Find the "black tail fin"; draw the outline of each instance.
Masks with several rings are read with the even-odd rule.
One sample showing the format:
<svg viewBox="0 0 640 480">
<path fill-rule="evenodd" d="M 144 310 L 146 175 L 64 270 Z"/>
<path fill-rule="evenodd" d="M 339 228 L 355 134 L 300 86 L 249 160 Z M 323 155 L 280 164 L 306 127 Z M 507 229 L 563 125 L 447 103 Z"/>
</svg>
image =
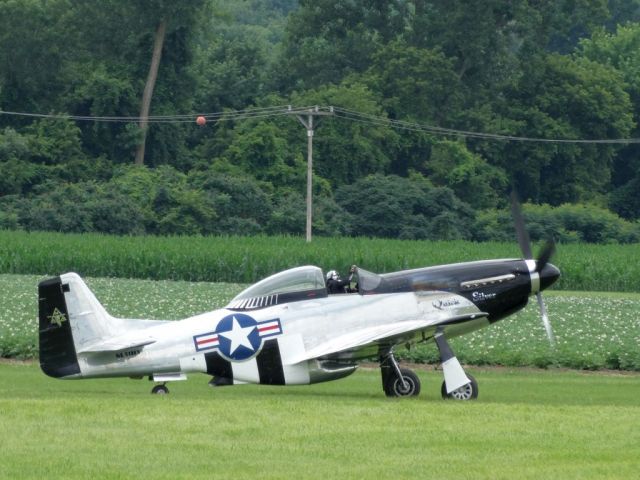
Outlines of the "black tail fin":
<svg viewBox="0 0 640 480">
<path fill-rule="evenodd" d="M 77 375 L 81 373 L 76 354 L 64 292 L 68 290 L 68 285 L 63 285 L 60 276 L 41 282 L 38 287 L 39 299 L 39 347 L 40 365 L 43 372 L 49 376 L 58 378 Z"/>
</svg>

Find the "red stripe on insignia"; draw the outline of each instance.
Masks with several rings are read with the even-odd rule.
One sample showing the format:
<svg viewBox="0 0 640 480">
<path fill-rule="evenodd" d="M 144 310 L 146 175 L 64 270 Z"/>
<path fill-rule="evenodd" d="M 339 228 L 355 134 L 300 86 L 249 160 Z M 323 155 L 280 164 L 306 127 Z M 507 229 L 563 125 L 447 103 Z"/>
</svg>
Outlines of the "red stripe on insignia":
<svg viewBox="0 0 640 480">
<path fill-rule="evenodd" d="M 280 329 L 279 325 L 277 324 L 273 324 L 268 326 L 259 327 L 259 331 L 260 333 L 267 332 L 272 330 L 276 330 L 279 331 Z"/>
<path fill-rule="evenodd" d="M 214 337 L 213 337 L 205 339 L 198 339 L 197 342 L 198 346 L 203 345 L 211 343 L 217 343 L 218 341 L 218 337 L 216 336 Z"/>
</svg>

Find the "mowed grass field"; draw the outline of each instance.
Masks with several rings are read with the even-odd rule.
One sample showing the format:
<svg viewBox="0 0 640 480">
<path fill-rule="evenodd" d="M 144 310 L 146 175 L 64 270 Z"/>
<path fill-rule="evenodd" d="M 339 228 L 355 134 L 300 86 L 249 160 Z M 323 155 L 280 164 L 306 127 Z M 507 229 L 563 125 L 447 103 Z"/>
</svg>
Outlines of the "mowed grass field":
<svg viewBox="0 0 640 480">
<path fill-rule="evenodd" d="M 344 380 L 303 387 L 241 386 L 210 388 L 204 375 L 193 375 L 188 381 L 172 383 L 169 396 L 151 396 L 149 381 L 122 379 L 71 381 L 50 379 L 40 372 L 37 363 L 0 363 L 0 478 L 122 479 L 127 478 L 184 479 L 283 479 L 377 479 L 396 478 L 479 479 L 636 479 L 640 465 L 640 374 L 471 368 L 480 385 L 480 398 L 474 402 L 443 401 L 440 397 L 441 371 L 417 370 L 424 387 L 419 398 L 389 399 L 382 394 L 378 369 L 363 369 Z"/>
</svg>

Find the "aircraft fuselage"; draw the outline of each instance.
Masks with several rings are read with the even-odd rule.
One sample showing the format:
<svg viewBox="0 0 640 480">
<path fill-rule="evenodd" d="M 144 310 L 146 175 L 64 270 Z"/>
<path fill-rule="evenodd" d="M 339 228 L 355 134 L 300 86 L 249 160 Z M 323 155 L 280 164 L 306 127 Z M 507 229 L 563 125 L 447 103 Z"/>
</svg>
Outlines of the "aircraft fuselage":
<svg viewBox="0 0 640 480">
<path fill-rule="evenodd" d="M 359 293 L 332 295 L 318 295 L 263 307 L 253 305 L 249 308 L 224 308 L 178 321 L 144 321 L 116 319 L 107 315 L 77 275 L 67 274 L 42 283 L 56 295 L 41 292 L 40 332 L 42 369 L 50 376 L 69 378 L 91 378 L 121 376 L 175 379 L 189 372 L 201 372 L 242 383 L 289 384 L 308 384 L 340 378 L 353 372 L 359 360 L 378 358 L 398 345 L 433 340 L 436 333 L 451 338 L 483 327 L 523 308 L 531 295 L 551 285 L 560 276 L 557 268 L 547 263 L 539 273 L 533 260 L 490 260 L 439 266 L 379 275 L 361 271 Z M 124 328 L 121 336 L 114 339 L 115 346 L 100 344 L 99 339 L 111 333 L 108 328 Z M 68 350 L 64 356 L 47 356 L 46 352 L 61 347 Z M 69 328 L 68 337 L 60 329 Z M 108 326 L 99 328 L 100 322 Z M 92 329 L 86 325 L 99 325 Z"/>
</svg>

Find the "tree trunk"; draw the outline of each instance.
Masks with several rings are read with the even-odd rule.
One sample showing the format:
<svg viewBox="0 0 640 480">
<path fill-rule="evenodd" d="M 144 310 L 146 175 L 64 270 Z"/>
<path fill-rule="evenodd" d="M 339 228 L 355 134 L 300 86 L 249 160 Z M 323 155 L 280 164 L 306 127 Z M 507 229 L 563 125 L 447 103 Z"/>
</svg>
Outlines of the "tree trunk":
<svg viewBox="0 0 640 480">
<path fill-rule="evenodd" d="M 154 45 L 152 58 L 144 90 L 141 105 L 139 126 L 142 132 L 142 138 L 136 152 L 135 164 L 140 165 L 144 165 L 144 160 L 148 123 L 148 119 L 153 92 L 157 78 L 158 71 L 161 59 L 162 51 L 166 30 L 166 20 L 162 19 L 158 25 L 154 39 Z"/>
</svg>

